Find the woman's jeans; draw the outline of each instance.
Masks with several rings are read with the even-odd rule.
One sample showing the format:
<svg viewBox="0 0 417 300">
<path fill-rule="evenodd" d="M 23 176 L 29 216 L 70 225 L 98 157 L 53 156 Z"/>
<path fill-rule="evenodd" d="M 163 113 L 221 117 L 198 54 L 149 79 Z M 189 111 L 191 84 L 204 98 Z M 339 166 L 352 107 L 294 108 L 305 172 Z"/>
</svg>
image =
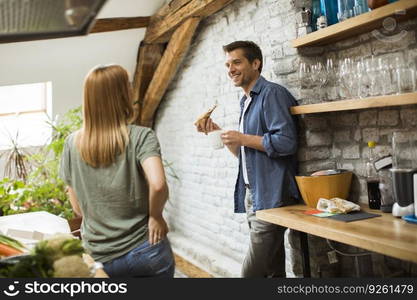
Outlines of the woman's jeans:
<svg viewBox="0 0 417 300">
<path fill-rule="evenodd" d="M 111 277 L 147 277 L 170 278 L 174 277 L 175 263 L 173 253 L 169 242 L 167 238 L 151 246 L 148 241 L 143 243 L 134 249 L 120 257 L 114 259 L 108 262 L 104 263 L 104 271 Z"/>
</svg>

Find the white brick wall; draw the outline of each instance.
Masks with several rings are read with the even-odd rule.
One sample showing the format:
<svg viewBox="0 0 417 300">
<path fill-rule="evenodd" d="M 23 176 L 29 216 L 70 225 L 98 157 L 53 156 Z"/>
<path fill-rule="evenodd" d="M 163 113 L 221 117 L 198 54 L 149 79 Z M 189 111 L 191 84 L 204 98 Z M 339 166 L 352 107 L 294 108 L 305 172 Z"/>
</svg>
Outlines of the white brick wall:
<svg viewBox="0 0 417 300">
<path fill-rule="evenodd" d="M 171 163 L 180 180 L 169 177 L 170 199 L 165 213 L 171 229 L 170 237 L 175 251 L 208 272 L 220 277 L 238 277 L 249 239 L 245 214 L 233 214 L 233 194 L 238 162 L 226 149 L 211 150 L 206 135 L 197 133 L 193 124 L 196 118 L 215 103 L 219 105 L 211 117 L 223 128 L 236 130 L 238 126 L 240 90 L 232 85 L 227 77 L 222 46 L 236 40 L 251 40 L 259 44 L 264 54 L 263 76 L 270 80 L 286 86 L 301 104 L 322 102 L 318 88 L 307 89 L 300 86 L 296 72 L 301 55 L 306 59 L 331 56 L 337 60 L 349 57 L 356 59 L 377 55 L 389 57 L 400 51 L 417 62 L 417 46 L 415 37 L 417 18 L 400 25 L 408 30 L 408 36 L 395 45 L 381 43 L 368 33 L 324 47 L 317 47 L 295 50 L 288 42 L 296 37 L 295 13 L 308 4 L 310 0 L 237 0 L 220 12 L 204 20 L 200 26 L 189 52 L 163 100 L 158 110 L 155 129 L 160 140 L 164 158 Z M 354 170 L 355 178 L 351 191 L 351 199 L 366 202 L 366 190 L 363 165 L 367 155 L 366 142 L 371 138 L 378 141 L 377 152 L 384 156 L 390 152 L 390 139 L 392 132 L 400 128 L 414 128 L 417 123 L 417 106 L 408 106 L 385 109 L 339 112 L 304 116 L 300 118 L 300 172 L 310 172 L 320 169 L 334 168 L 336 162 L 343 168 Z M 337 273 L 335 265 L 329 265 L 326 254 L 329 249 L 324 241 L 315 237 L 312 257 L 313 275 L 318 276 L 332 276 Z M 346 96 L 337 86 L 329 86 L 322 93 L 330 100 L 338 100 Z M 346 259 L 342 270 L 351 270 L 344 275 L 352 276 L 352 262 Z M 286 263 L 289 269 L 297 258 L 291 254 Z M 292 270 L 287 269 L 289 276 L 295 276 Z"/>
<path fill-rule="evenodd" d="M 193 124 L 196 118 L 215 103 L 219 105 L 211 117 L 224 129 L 238 129 L 239 101 L 243 93 L 231 84 L 227 76 L 224 60 L 223 45 L 238 39 L 249 39 L 259 43 L 265 54 L 273 52 L 268 43 L 261 43 L 262 35 L 269 16 L 277 13 L 269 8 L 269 1 L 235 1 L 235 3 L 203 22 L 187 56 L 158 111 L 155 129 L 160 140 L 164 158 L 173 164 L 173 168 L 181 180 L 169 179 L 170 201 L 165 212 L 172 231 L 170 235 L 174 249 L 201 267 L 217 276 L 240 277 L 240 267 L 247 249 L 249 239 L 246 214 L 233 214 L 233 192 L 237 174 L 238 160 L 225 148 L 218 150 L 211 150 L 206 135 L 197 133 Z M 267 63 L 264 68 L 265 76 L 271 75 L 272 65 Z M 283 0 L 288 4 L 292 1 Z"/>
</svg>

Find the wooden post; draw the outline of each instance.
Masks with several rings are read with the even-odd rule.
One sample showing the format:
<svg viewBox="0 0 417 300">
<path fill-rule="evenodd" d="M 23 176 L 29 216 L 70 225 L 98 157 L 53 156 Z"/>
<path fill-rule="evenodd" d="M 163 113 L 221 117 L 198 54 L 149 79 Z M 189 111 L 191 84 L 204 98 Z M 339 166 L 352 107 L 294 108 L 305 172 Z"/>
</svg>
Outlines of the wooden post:
<svg viewBox="0 0 417 300">
<path fill-rule="evenodd" d="M 134 123 L 139 124 L 140 113 L 146 91 L 151 81 L 161 59 L 165 48 L 165 44 L 146 44 L 142 42 L 141 43 L 138 50 L 138 56 L 137 61 L 136 68 L 133 81 L 133 96 L 135 112 L 136 119 Z"/>
<path fill-rule="evenodd" d="M 150 83 L 145 95 L 143 103 L 143 108 L 140 117 L 140 125 L 151 127 L 153 122 L 154 115 L 166 90 L 174 76 L 178 68 L 190 45 L 194 33 L 199 23 L 201 18 L 197 17 L 187 19 L 183 24 L 181 24 L 177 29 L 172 36 L 167 47 Z"/>
<path fill-rule="evenodd" d="M 173 31 L 185 20 L 191 17 L 199 17 L 203 18 L 211 15 L 220 10 L 235 0 L 172 0 L 160 9 L 156 14 L 151 17 L 150 23 L 147 29 L 144 41 L 148 43 L 159 43 L 168 41 Z"/>
<path fill-rule="evenodd" d="M 111 18 L 97 19 L 94 25 L 91 29 L 89 33 L 95 33 L 115 31 L 119 30 L 134 29 L 147 27 L 150 21 L 150 17 L 121 17 L 119 18 Z"/>
</svg>

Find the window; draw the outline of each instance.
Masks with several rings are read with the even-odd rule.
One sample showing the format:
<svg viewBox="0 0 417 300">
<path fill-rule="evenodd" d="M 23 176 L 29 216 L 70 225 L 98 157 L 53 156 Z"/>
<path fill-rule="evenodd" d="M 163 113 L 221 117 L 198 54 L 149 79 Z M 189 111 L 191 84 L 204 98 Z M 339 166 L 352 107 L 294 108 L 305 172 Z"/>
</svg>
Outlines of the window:
<svg viewBox="0 0 417 300">
<path fill-rule="evenodd" d="M 52 86 L 51 82 L 7 86 L 0 86 L 0 149 L 10 149 L 14 141 L 20 147 L 38 146 L 46 144 L 51 136 L 52 131 L 51 126 L 47 123 L 51 121 L 48 111 L 50 111 Z"/>
</svg>

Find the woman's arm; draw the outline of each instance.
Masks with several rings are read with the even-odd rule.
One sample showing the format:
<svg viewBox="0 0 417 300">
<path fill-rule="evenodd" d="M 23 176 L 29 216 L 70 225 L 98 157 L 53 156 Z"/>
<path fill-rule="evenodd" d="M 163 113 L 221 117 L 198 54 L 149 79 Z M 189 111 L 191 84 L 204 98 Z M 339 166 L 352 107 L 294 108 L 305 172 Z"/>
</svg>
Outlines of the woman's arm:
<svg viewBox="0 0 417 300">
<path fill-rule="evenodd" d="M 145 159 L 141 164 L 146 176 L 149 187 L 149 220 L 148 224 L 149 230 L 149 240 L 150 244 L 154 244 L 163 239 L 168 232 L 168 227 L 164 219 L 162 214 L 168 195 L 168 188 L 161 158 L 158 156 L 153 156 Z"/>
<path fill-rule="evenodd" d="M 71 205 L 73 209 L 73 210 L 77 216 L 82 217 L 82 213 L 80 208 L 79 205 L 77 197 L 72 187 L 68 186 L 67 189 L 67 191 Z"/>
</svg>

